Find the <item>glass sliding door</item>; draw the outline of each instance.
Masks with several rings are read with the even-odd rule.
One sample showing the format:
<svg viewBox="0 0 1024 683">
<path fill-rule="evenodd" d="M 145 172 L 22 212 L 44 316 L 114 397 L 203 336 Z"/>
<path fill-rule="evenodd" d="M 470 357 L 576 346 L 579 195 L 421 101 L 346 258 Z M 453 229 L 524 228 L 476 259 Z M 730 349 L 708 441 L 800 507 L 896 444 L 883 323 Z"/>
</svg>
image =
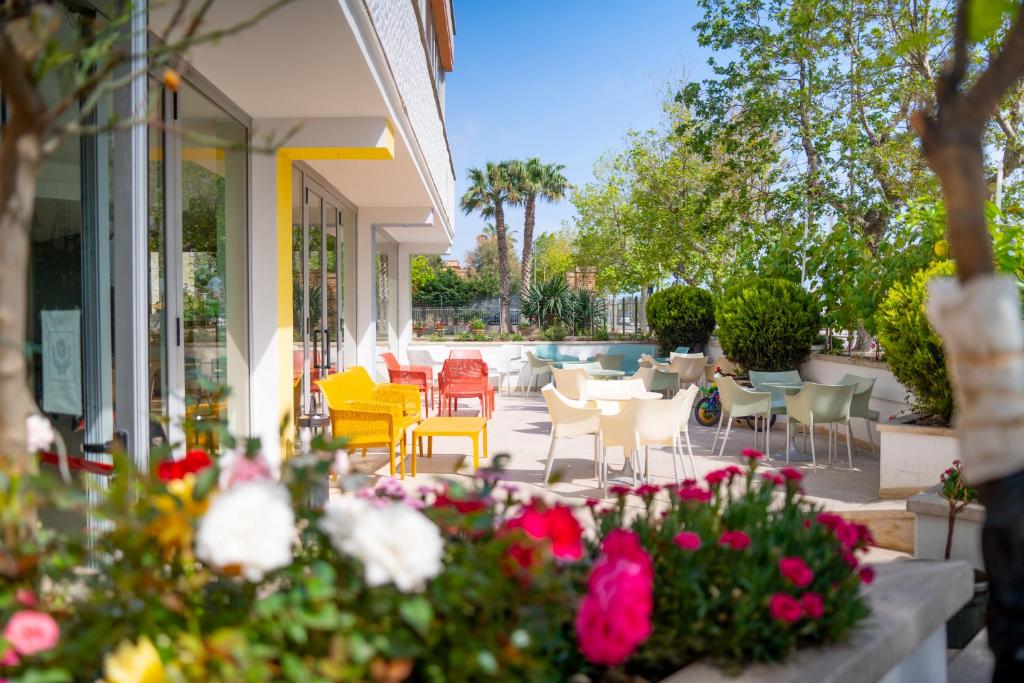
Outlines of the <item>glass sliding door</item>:
<svg viewBox="0 0 1024 683">
<path fill-rule="evenodd" d="M 338 210 L 329 202 L 324 202 L 324 281 L 323 285 L 324 299 L 323 339 L 324 353 L 323 366 L 327 374 L 338 372 L 341 346 L 341 324 L 339 304 L 340 286 L 343 275 L 340 268 L 341 258 L 341 241 L 339 231 Z"/>
</svg>

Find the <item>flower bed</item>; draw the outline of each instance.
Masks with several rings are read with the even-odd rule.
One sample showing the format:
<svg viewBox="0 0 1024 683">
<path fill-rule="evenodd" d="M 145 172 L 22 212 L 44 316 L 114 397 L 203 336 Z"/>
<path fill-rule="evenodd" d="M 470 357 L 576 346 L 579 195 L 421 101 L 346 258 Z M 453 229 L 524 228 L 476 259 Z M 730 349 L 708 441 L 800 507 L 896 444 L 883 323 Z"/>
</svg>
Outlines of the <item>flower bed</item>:
<svg viewBox="0 0 1024 683">
<path fill-rule="evenodd" d="M 61 490 L 44 488 L 54 478 L 7 473 L 0 488 L 5 544 L 0 555 L 0 678 L 35 676 L 40 680 L 170 681 L 309 680 L 566 680 L 579 672 L 594 680 L 658 679 L 698 659 L 713 661 L 729 672 L 752 662 L 782 660 L 795 650 L 844 639 L 868 611 L 858 586 L 874 575 L 855 558 L 870 540 L 866 529 L 820 511 L 802 496 L 797 470 L 759 471 L 759 453 L 747 451 L 747 467 L 731 466 L 680 486 L 615 488 L 611 502 L 588 501 L 586 508 L 521 498 L 515 487 L 502 482 L 500 469 L 483 470 L 469 487 L 439 481 L 410 495 L 391 479 L 372 489 L 349 471 L 345 454 L 318 440 L 318 453 L 292 458 L 276 480 L 253 442 L 213 460 L 201 451 L 141 474 L 121 457 L 102 510 L 108 524 L 95 539 L 97 571 L 83 571 L 85 551 L 74 535 L 40 534 L 30 521 L 32 508 L 42 503 L 79 506 Z M 344 490 L 319 511 L 297 503 L 333 469 Z M 627 496 L 637 496 L 645 503 L 638 514 L 628 514 Z M 589 515 L 595 533 L 584 534 L 581 515 Z"/>
</svg>

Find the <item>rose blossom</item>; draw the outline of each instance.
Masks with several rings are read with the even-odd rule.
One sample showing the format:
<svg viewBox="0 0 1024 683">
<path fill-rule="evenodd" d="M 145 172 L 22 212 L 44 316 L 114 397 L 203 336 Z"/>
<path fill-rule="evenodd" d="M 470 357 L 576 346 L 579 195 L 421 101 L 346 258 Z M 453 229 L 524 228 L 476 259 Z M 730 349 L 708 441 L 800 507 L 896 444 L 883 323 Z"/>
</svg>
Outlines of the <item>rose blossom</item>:
<svg viewBox="0 0 1024 683">
<path fill-rule="evenodd" d="M 824 603 L 822 598 L 818 593 L 808 592 L 802 595 L 801 602 L 802 606 L 805 613 L 808 618 L 815 619 L 821 618 L 824 613 Z"/>
<path fill-rule="evenodd" d="M 220 469 L 218 485 L 221 489 L 225 490 L 244 482 L 266 480 L 273 479 L 273 473 L 270 465 L 261 453 L 256 453 L 250 456 L 241 450 L 229 450 L 220 457 L 218 464 Z"/>
<path fill-rule="evenodd" d="M 31 453 L 35 453 L 49 448 L 55 439 L 55 435 L 51 423 L 46 417 L 36 414 L 31 414 L 26 419 L 26 430 L 27 450 Z"/>
<path fill-rule="evenodd" d="M 781 575 L 797 587 L 802 588 L 810 584 L 813 579 L 814 575 L 813 571 L 801 557 L 783 557 L 778 562 L 779 570 Z"/>
<path fill-rule="evenodd" d="M 770 599 L 770 612 L 773 619 L 789 623 L 797 622 L 803 615 L 803 609 L 800 602 L 790 595 L 782 593 L 774 593 Z"/>
<path fill-rule="evenodd" d="M 167 482 L 183 479 L 186 475 L 197 473 L 212 464 L 208 454 L 200 449 L 192 449 L 187 452 L 184 458 L 178 460 L 168 459 L 158 464 L 157 475 L 160 481 Z"/>
<path fill-rule="evenodd" d="M 583 556 L 582 537 L 582 528 L 569 507 L 564 505 L 557 505 L 542 511 L 535 501 L 524 507 L 519 516 L 508 521 L 505 525 L 505 529 L 522 529 L 525 534 L 534 539 L 550 541 L 552 555 L 561 560 L 574 561 L 579 559 Z"/>
<path fill-rule="evenodd" d="M 701 537 L 697 533 L 689 531 L 681 531 L 674 537 L 673 541 L 677 547 L 684 550 L 693 551 L 698 550 L 701 546 Z"/>
<path fill-rule="evenodd" d="M 388 502 L 380 507 L 365 499 L 349 496 L 339 496 L 329 501 L 325 506 L 319 525 L 338 552 L 355 557 L 362 563 L 366 582 L 371 587 L 393 584 L 400 592 L 407 593 L 423 590 L 427 580 L 440 574 L 443 569 L 444 544 L 438 527 L 420 512 L 401 502 Z"/>
<path fill-rule="evenodd" d="M 737 530 L 728 530 L 723 532 L 719 540 L 720 544 L 731 548 L 735 550 L 741 550 L 747 548 L 750 543 L 750 538 L 745 532 Z"/>
<path fill-rule="evenodd" d="M 200 520 L 196 542 L 196 554 L 199 558 L 220 569 L 237 567 L 248 581 L 260 581 L 265 573 L 291 564 L 295 521 L 289 494 L 285 486 L 273 481 L 260 480 L 238 483 L 213 498 L 208 510 Z"/>
<path fill-rule="evenodd" d="M 3 633 L 4 638 L 18 655 L 29 656 L 51 649 L 57 644 L 60 632 L 57 623 L 49 614 L 33 610 L 25 609 L 14 613 L 8 622 Z"/>
</svg>

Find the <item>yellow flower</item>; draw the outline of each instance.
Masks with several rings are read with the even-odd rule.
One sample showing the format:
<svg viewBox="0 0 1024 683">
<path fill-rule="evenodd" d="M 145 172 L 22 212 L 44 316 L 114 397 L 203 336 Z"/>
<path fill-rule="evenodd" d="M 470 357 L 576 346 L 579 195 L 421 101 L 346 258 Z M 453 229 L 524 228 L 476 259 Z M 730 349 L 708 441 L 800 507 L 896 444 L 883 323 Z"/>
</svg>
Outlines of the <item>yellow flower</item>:
<svg viewBox="0 0 1024 683">
<path fill-rule="evenodd" d="M 146 531 L 169 553 L 179 549 L 187 554 L 191 552 L 193 536 L 193 521 L 204 514 L 208 506 L 208 499 L 198 502 L 192 496 L 195 483 L 195 475 L 191 473 L 180 479 L 167 482 L 168 495 L 156 495 L 152 502 L 153 507 L 161 513 L 147 526 Z"/>
<path fill-rule="evenodd" d="M 153 644 L 147 637 L 143 636 L 134 646 L 130 641 L 124 640 L 114 652 L 107 654 L 104 661 L 104 683 L 165 683 L 168 679 L 158 652 Z"/>
</svg>

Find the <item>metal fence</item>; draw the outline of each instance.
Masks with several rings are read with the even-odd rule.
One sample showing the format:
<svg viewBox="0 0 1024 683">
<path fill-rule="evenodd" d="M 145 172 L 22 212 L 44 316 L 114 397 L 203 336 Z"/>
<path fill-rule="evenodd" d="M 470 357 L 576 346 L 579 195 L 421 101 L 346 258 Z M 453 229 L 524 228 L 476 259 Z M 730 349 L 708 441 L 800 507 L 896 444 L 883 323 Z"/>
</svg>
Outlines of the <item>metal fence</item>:
<svg viewBox="0 0 1024 683">
<path fill-rule="evenodd" d="M 637 335 L 646 335 L 650 332 L 645 309 L 647 300 L 638 294 L 609 297 L 605 299 L 605 319 L 608 332 L 612 334 Z"/>
<path fill-rule="evenodd" d="M 496 303 L 490 306 L 487 301 L 482 304 L 475 302 L 467 307 L 422 307 L 414 306 L 412 310 L 413 321 L 424 325 L 428 330 L 436 330 L 439 324 L 444 331 L 458 330 L 463 327 L 468 327 L 471 321 L 478 319 L 483 321 L 486 326 L 498 326 L 500 319 L 500 306 Z M 520 314 L 518 302 L 510 307 L 510 323 L 516 327 L 520 321 Z"/>
</svg>

